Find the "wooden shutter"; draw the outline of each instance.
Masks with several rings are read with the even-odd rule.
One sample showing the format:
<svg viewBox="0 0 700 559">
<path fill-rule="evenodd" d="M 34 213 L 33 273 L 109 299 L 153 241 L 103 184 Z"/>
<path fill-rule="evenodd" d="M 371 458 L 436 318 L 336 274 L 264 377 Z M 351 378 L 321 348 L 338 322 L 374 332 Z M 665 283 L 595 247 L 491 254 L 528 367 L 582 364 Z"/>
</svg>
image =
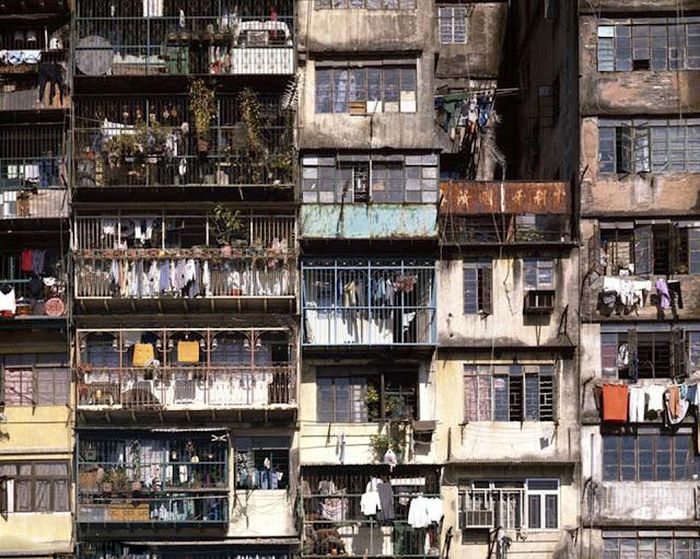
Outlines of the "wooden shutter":
<svg viewBox="0 0 700 559">
<path fill-rule="evenodd" d="M 600 230 L 597 224 L 593 228 L 593 234 L 588 240 L 588 271 L 593 275 L 603 275 L 605 271 L 605 267 L 603 264 L 601 256 L 601 243 Z M 591 277 L 591 281 L 597 278 Z"/>
<path fill-rule="evenodd" d="M 687 376 L 687 355 L 684 330 L 679 328 L 674 328 L 671 332 L 671 349 L 670 353 L 671 357 L 671 372 L 674 377 L 683 377 Z"/>
<path fill-rule="evenodd" d="M 635 275 L 651 274 L 653 270 L 653 234 L 651 225 L 646 225 L 635 228 L 634 244 L 635 266 Z"/>
<path fill-rule="evenodd" d="M 488 314 L 492 314 L 493 310 L 492 309 L 492 264 L 490 263 L 481 268 L 481 285 L 480 285 L 482 297 L 482 307 L 480 310 Z"/>
<path fill-rule="evenodd" d="M 465 264 L 463 271 L 463 310 L 464 314 L 476 314 L 478 311 L 478 270 L 474 264 Z"/>
</svg>

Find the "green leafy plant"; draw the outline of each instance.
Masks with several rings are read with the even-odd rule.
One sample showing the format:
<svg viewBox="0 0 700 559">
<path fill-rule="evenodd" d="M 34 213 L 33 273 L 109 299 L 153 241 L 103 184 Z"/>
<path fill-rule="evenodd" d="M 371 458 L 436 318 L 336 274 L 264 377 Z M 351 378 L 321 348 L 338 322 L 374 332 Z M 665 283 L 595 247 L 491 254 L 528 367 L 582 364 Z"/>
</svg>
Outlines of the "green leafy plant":
<svg viewBox="0 0 700 559">
<path fill-rule="evenodd" d="M 237 210 L 233 211 L 221 204 L 217 204 L 213 210 L 213 222 L 215 233 L 215 237 L 220 246 L 230 246 L 234 240 L 239 239 L 245 231 L 245 227 L 240 218 L 240 212 Z"/>
<path fill-rule="evenodd" d="M 211 122 L 216 111 L 215 92 L 207 87 L 202 80 L 194 80 L 191 85 L 190 89 L 189 108 L 194 120 L 194 127 L 198 142 L 199 148 L 208 148 L 208 144 L 211 140 Z M 200 149 L 201 152 L 206 150 Z"/>
</svg>

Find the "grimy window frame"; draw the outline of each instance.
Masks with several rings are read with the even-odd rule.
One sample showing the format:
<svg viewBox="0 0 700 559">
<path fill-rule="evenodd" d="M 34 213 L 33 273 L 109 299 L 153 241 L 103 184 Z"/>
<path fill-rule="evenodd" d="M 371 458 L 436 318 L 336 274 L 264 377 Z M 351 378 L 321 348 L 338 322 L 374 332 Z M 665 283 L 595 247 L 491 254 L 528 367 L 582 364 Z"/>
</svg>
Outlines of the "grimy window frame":
<svg viewBox="0 0 700 559">
<path fill-rule="evenodd" d="M 464 4 L 448 4 L 444 2 L 436 5 L 437 15 L 437 34 L 440 44 L 447 45 L 461 45 L 468 44 L 469 40 L 469 20 L 468 5 Z M 461 18 L 464 22 L 464 40 L 455 40 L 456 31 L 455 24 Z M 450 40 L 443 40 L 443 22 L 449 21 Z M 443 10 L 449 10 L 450 14 L 446 16 L 441 15 Z M 461 15 L 456 14 L 459 11 Z"/>
<path fill-rule="evenodd" d="M 625 175 L 649 172 L 659 174 L 682 173 L 700 173 L 700 119 L 696 118 L 667 119 L 660 118 L 628 119 L 598 118 L 598 172 L 604 175 Z"/>
<path fill-rule="evenodd" d="M 625 72 L 638 70 L 647 71 L 666 71 L 700 69 L 700 17 L 692 17 L 680 18 L 643 18 L 605 19 L 599 21 L 596 30 L 596 43 L 597 49 L 596 60 L 598 72 Z M 677 36 L 682 40 L 673 42 L 675 38 L 671 37 L 672 31 L 679 28 L 681 32 Z M 690 45 L 691 38 L 696 39 L 697 45 Z M 695 56 L 689 56 L 690 49 L 694 49 Z M 674 50 L 677 56 L 672 56 Z M 601 35 L 602 30 L 607 34 Z"/>
<path fill-rule="evenodd" d="M 463 314 L 468 315 L 492 314 L 493 310 L 493 259 L 489 258 L 482 259 L 471 259 L 463 261 L 463 283 L 462 287 L 463 301 Z M 470 289 L 473 288 L 473 292 L 468 292 L 468 283 Z"/>
<path fill-rule="evenodd" d="M 497 365 L 465 363 L 463 367 L 463 415 L 465 423 L 487 421 L 508 423 L 533 421 L 542 422 L 556 421 L 557 384 L 555 363 L 525 364 L 509 364 Z M 528 379 L 537 378 L 537 418 L 528 414 Z M 506 389 L 507 404 L 505 409 L 497 410 L 495 384 L 498 380 L 507 382 Z M 488 385 L 490 412 L 488 419 L 482 412 L 482 402 L 480 390 L 482 381 Z M 470 384 L 476 384 L 476 411 L 470 410 L 469 397 Z M 503 411 L 508 415 L 507 419 L 500 415 Z M 474 383 L 469 382 L 474 379 Z"/>
<path fill-rule="evenodd" d="M 23 513 L 70 512 L 71 508 L 71 483 L 72 477 L 70 460 L 53 460 L 51 461 L 24 461 L 2 462 L 0 466 L 14 466 L 17 474 L 0 476 L 0 501 L 4 512 Z M 29 510 L 18 510 L 17 482 L 28 482 L 30 486 L 30 503 Z M 44 482 L 49 484 L 49 501 L 47 510 L 38 510 L 37 497 L 37 482 Z M 65 482 L 66 508 L 57 510 L 56 482 Z M 36 473 L 36 466 L 64 466 L 66 473 L 53 475 Z M 9 497 L 8 493 L 11 489 L 13 493 L 13 511 L 8 511 Z M 31 474 L 21 474 L 22 468 L 27 466 L 31 467 Z"/>
<path fill-rule="evenodd" d="M 388 10 L 392 11 L 403 10 L 416 10 L 418 0 L 313 0 L 315 10 L 338 10 L 361 9 L 372 11 Z"/>
<path fill-rule="evenodd" d="M 671 531 L 668 537 L 644 537 L 634 531 L 628 534 L 617 532 L 614 536 L 603 533 L 603 559 L 645 559 L 651 557 L 676 557 L 695 558 L 700 550 L 700 537 L 675 537 Z M 630 552 L 634 553 L 633 557 L 629 555 Z M 665 542 L 662 546 L 659 542 Z"/>
</svg>

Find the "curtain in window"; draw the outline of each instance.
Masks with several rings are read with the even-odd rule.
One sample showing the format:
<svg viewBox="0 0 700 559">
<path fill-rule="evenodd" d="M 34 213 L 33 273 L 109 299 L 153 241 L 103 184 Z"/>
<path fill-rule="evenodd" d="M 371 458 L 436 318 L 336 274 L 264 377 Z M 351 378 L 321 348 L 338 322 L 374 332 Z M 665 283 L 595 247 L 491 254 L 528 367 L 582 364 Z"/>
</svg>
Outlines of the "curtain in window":
<svg viewBox="0 0 700 559">
<path fill-rule="evenodd" d="M 10 406 L 32 405 L 32 381 L 33 371 L 30 369 L 5 369 L 4 373 L 5 395 L 5 405 Z"/>
</svg>

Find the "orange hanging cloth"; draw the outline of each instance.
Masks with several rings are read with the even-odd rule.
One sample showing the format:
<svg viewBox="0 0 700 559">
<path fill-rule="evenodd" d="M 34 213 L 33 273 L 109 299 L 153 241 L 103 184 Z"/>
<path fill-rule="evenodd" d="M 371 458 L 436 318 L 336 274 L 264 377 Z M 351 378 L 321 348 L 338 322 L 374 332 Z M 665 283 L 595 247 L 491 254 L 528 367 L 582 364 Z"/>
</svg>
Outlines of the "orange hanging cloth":
<svg viewBox="0 0 700 559">
<path fill-rule="evenodd" d="M 181 363 L 199 363 L 199 343 L 196 341 L 179 341 L 177 348 L 177 361 Z"/>
<path fill-rule="evenodd" d="M 628 412 L 628 401 L 629 391 L 627 385 L 615 385 L 607 384 L 602 386 L 603 421 L 610 422 L 619 422 L 623 423 L 627 422 Z"/>
</svg>

